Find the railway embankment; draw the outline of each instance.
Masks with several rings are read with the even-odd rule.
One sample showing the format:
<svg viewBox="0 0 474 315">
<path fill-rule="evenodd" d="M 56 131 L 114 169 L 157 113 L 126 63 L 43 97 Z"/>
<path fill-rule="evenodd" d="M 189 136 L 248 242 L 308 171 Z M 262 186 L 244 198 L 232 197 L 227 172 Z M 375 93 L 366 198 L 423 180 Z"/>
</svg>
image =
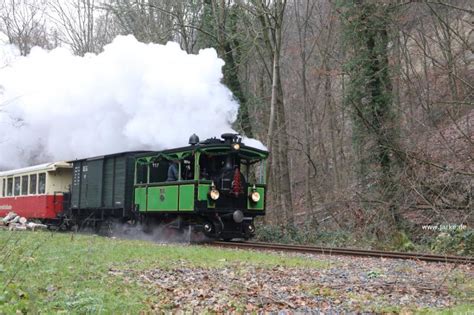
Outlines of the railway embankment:
<svg viewBox="0 0 474 315">
<path fill-rule="evenodd" d="M 383 258 L 306 254 L 290 252 L 272 252 L 183 244 L 165 244 L 147 241 L 128 240 L 70 233 L 18 231 L 0 230 L 0 249 L 2 253 L 0 260 L 0 313 L 57 313 L 137 313 L 144 311 L 240 312 L 245 313 L 286 310 L 308 312 L 312 311 L 335 312 L 357 311 L 366 312 L 409 312 L 425 310 L 437 311 L 442 310 L 468 312 L 473 302 L 474 276 L 472 265 Z"/>
</svg>

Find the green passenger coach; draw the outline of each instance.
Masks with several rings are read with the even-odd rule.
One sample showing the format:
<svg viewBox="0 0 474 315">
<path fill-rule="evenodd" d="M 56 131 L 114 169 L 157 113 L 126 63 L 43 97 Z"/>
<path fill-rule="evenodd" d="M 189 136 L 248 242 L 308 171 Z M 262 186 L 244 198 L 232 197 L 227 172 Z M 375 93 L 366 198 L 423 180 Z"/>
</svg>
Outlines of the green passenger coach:
<svg viewBox="0 0 474 315">
<path fill-rule="evenodd" d="M 180 148 L 155 152 L 146 152 L 135 156 L 134 190 L 133 195 L 135 213 L 146 222 L 155 221 L 175 224 L 181 227 L 190 226 L 204 232 L 210 237 L 226 239 L 237 238 L 250 238 L 255 232 L 253 221 L 256 216 L 265 215 L 265 163 L 269 152 L 245 145 L 238 134 L 222 134 L 221 139 L 213 138 L 202 141 L 195 135 L 191 136 L 188 146 Z"/>
</svg>

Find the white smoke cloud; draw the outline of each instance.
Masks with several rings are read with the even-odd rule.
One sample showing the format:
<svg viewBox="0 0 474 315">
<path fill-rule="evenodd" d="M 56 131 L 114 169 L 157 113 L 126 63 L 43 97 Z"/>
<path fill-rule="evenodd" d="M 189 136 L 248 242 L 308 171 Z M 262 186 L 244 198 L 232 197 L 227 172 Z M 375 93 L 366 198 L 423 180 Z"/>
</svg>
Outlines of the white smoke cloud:
<svg viewBox="0 0 474 315">
<path fill-rule="evenodd" d="M 72 159 L 123 151 L 141 149 L 156 150 L 186 145 L 189 136 L 195 132 L 202 139 L 232 131 L 231 124 L 236 118 L 238 106 L 229 89 L 221 83 L 223 62 L 213 49 L 203 49 L 196 55 L 189 55 L 180 49 L 178 44 L 171 42 L 165 45 L 139 43 L 133 36 L 119 36 L 98 55 L 91 54 L 84 57 L 75 56 L 62 47 L 49 51 L 34 47 L 28 57 L 17 57 L 12 60 L 11 56 L 0 57 L 0 61 L 8 57 L 9 66 L 0 68 L 0 138 L 0 167 L 15 167 L 36 162 Z"/>
<path fill-rule="evenodd" d="M 0 71 L 16 58 L 18 57 L 20 53 L 18 49 L 18 48 L 13 45 L 8 44 L 8 37 L 4 33 L 0 32 Z"/>
</svg>

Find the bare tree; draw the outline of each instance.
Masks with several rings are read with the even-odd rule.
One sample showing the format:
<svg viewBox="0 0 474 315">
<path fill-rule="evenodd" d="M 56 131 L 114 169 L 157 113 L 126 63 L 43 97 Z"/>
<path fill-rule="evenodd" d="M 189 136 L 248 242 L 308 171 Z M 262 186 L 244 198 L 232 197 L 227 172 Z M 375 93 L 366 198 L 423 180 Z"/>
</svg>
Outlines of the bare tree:
<svg viewBox="0 0 474 315">
<path fill-rule="evenodd" d="M 61 41 L 70 47 L 75 54 L 82 56 L 90 52 L 99 52 L 102 48 L 99 43 L 98 36 L 96 29 L 96 21 L 99 14 L 95 0 L 54 0 L 51 4 L 51 8 L 52 12 L 49 16 L 56 26 L 56 30 Z M 109 21 L 106 19 L 101 19 L 102 23 Z M 101 25 L 106 29 L 108 25 Z"/>
<path fill-rule="evenodd" d="M 21 55 L 27 55 L 33 46 L 50 47 L 45 22 L 44 1 L 18 0 L 3 0 L 1 4 L 0 17 L 0 30 L 4 31 L 8 38 L 10 43 L 15 45 L 19 48 Z"/>
<path fill-rule="evenodd" d="M 255 18 L 255 22 L 251 30 L 261 44 L 259 51 L 262 61 L 265 65 L 266 71 L 271 80 L 271 92 L 268 129 L 266 139 L 266 144 L 268 148 L 272 153 L 271 161 L 267 165 L 268 169 L 267 173 L 268 179 L 272 182 L 276 189 L 274 196 L 279 201 L 276 207 L 281 208 L 285 216 L 285 222 L 293 225 L 294 219 L 289 163 L 288 154 L 288 136 L 286 115 L 284 105 L 284 95 L 280 69 L 282 45 L 282 34 L 287 0 L 279 0 L 271 2 L 259 0 L 254 0 L 247 4 L 242 4 Z"/>
<path fill-rule="evenodd" d="M 200 5 L 200 1 L 192 2 L 181 0 L 177 1 L 165 0 L 112 0 L 104 6 L 106 9 L 113 14 L 120 28 L 122 33 L 133 34 L 137 39 L 145 42 L 164 43 L 171 41 L 175 41 L 180 42 L 182 48 L 188 52 L 192 52 L 194 48 L 196 39 L 195 29 L 198 24 Z"/>
</svg>

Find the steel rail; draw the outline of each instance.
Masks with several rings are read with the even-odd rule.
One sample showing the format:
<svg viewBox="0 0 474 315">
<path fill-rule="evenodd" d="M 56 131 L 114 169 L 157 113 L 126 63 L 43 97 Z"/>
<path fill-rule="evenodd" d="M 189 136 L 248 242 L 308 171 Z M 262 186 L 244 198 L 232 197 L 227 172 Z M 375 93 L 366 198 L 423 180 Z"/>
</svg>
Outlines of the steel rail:
<svg viewBox="0 0 474 315">
<path fill-rule="evenodd" d="M 226 242 L 216 241 L 209 244 L 213 246 L 237 248 L 249 249 L 266 250 L 281 251 L 307 253 L 335 255 L 343 255 L 365 257 L 394 258 L 392 259 L 409 259 L 422 261 L 447 263 L 470 264 L 474 264 L 474 257 L 439 255 L 420 253 L 412 253 L 389 251 L 371 250 L 361 249 L 339 248 L 312 246 L 294 245 L 280 244 L 257 242 Z"/>
</svg>

